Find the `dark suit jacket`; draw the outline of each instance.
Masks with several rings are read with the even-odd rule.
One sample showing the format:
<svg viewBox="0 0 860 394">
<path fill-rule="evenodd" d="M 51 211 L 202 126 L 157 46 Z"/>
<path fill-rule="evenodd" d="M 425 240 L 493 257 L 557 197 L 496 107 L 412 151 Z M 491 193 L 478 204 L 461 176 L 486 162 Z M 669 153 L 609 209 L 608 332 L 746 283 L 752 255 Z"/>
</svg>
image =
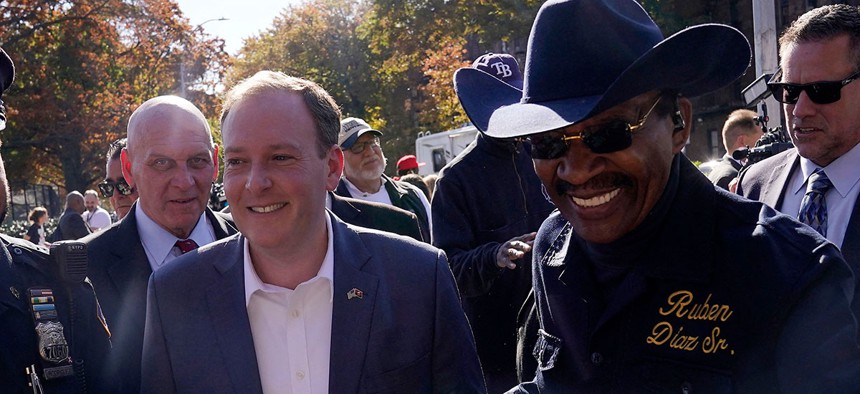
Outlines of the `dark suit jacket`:
<svg viewBox="0 0 860 394">
<path fill-rule="evenodd" d="M 728 190 L 729 188 L 729 183 L 738 176 L 738 173 L 742 167 L 741 164 L 733 160 L 727 155 L 721 158 L 716 164 L 708 175 L 709 180 L 714 184 Z"/>
<path fill-rule="evenodd" d="M 454 281 L 443 252 L 430 246 L 408 238 L 349 225 L 332 216 L 334 244 L 334 284 L 329 389 L 329 393 L 419 393 L 442 392 L 471 393 L 485 391 L 473 338 L 459 301 Z M 152 275 L 149 285 L 146 335 L 144 341 L 142 393 L 261 393 L 261 386 L 253 340 L 245 302 L 243 253 L 244 237 L 237 235 L 190 252 Z M 353 289 L 363 290 L 363 297 L 348 299 L 347 294 Z"/>
<path fill-rule="evenodd" d="M 102 310 L 112 332 L 112 343 L 113 347 L 108 365 L 104 372 L 108 378 L 117 383 L 118 391 L 124 393 L 138 392 L 140 384 L 140 361 L 144 330 L 147 282 L 152 271 L 138 233 L 135 213 L 136 202 L 126 217 L 106 230 L 94 234 L 81 240 L 88 244 L 88 275 L 93 284 L 99 299 Z M 205 214 L 212 225 L 216 239 L 222 239 L 237 232 L 232 223 L 228 221 L 226 215 L 213 212 L 207 208 Z"/>
<path fill-rule="evenodd" d="M 66 209 L 59 221 L 57 228 L 60 232 L 60 239 L 54 239 L 55 241 L 66 240 L 77 240 L 90 234 L 90 230 L 84 221 L 80 213 L 72 209 Z"/>
<path fill-rule="evenodd" d="M 772 207 L 777 208 L 782 204 L 787 184 L 793 171 L 799 170 L 800 157 L 795 149 L 790 149 L 751 166 L 740 175 L 737 193 L 751 199 L 760 201 Z M 845 259 L 855 271 L 860 267 L 860 197 L 855 202 L 842 245 L 840 249 Z"/>
<path fill-rule="evenodd" d="M 422 238 L 417 217 L 414 213 L 389 205 L 340 196 L 332 192 L 328 192 L 331 198 L 331 211 L 342 220 L 353 225 L 385 231 L 411 237 L 420 241 L 429 241 Z"/>
<path fill-rule="evenodd" d="M 386 180 L 383 185 L 391 201 L 393 206 L 409 211 L 415 214 L 418 219 L 419 225 L 423 239 L 429 243 L 431 238 L 430 227 L 430 222 L 431 218 L 421 200 L 422 191 L 416 187 L 406 182 L 396 181 L 383 174 L 382 177 Z M 343 177 L 334 192 L 334 193 L 344 197 L 353 198 Z"/>
</svg>

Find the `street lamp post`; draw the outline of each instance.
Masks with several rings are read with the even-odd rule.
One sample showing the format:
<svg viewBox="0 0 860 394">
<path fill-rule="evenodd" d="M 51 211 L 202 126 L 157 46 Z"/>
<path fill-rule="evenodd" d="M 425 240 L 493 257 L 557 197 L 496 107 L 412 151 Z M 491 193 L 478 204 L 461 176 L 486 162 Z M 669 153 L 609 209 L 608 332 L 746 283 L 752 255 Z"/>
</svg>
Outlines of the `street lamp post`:
<svg viewBox="0 0 860 394">
<path fill-rule="evenodd" d="M 187 87 L 186 76 L 186 68 L 187 52 L 187 48 L 184 49 L 180 63 L 180 77 L 181 97 L 186 98 Z M 210 22 L 219 21 L 227 21 L 230 19 L 225 17 L 221 17 L 219 18 L 214 18 L 206 20 L 198 24 L 192 29 L 192 33 L 202 30 L 202 26 Z"/>
</svg>

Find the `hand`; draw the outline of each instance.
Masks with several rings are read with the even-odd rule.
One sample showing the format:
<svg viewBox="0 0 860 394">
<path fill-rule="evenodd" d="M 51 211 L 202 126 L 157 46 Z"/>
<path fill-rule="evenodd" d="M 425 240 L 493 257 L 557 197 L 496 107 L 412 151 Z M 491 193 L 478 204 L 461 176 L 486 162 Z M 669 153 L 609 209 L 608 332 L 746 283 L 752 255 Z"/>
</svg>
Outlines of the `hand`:
<svg viewBox="0 0 860 394">
<path fill-rule="evenodd" d="M 514 261 L 523 258 L 527 253 L 531 251 L 533 242 L 537 233 L 532 232 L 512 239 L 500 245 L 496 254 L 496 265 L 500 268 L 516 269 L 517 265 Z"/>
<path fill-rule="evenodd" d="M 728 185 L 728 190 L 732 193 L 737 193 L 737 189 L 739 178 L 736 177 L 732 179 Z"/>
</svg>

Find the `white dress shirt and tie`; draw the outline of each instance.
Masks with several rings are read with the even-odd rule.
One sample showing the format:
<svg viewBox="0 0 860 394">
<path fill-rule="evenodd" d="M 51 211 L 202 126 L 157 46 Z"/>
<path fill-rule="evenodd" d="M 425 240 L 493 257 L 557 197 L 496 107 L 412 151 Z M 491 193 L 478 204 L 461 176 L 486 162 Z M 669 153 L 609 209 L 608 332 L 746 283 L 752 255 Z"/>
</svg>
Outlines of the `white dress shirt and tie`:
<svg viewBox="0 0 860 394">
<path fill-rule="evenodd" d="M 779 210 L 802 221 L 801 215 L 802 203 L 811 183 L 810 179 L 817 170 L 823 171 L 832 185 L 824 194 L 826 210 L 826 229 L 822 233 L 837 246 L 841 248 L 843 243 L 853 208 L 860 191 L 860 173 L 857 169 L 857 163 L 860 163 L 860 143 L 822 169 L 806 158 L 801 157 L 799 168 L 791 174 L 784 197 Z"/>
<path fill-rule="evenodd" d="M 138 233 L 153 273 L 166 264 L 184 253 L 177 244 L 177 241 L 183 241 L 167 231 L 147 216 L 139 204 L 135 207 L 135 214 L 137 221 Z M 200 217 L 197 223 L 188 238 L 198 245 L 205 245 L 214 242 L 216 238 L 211 224 L 204 213 Z"/>
</svg>

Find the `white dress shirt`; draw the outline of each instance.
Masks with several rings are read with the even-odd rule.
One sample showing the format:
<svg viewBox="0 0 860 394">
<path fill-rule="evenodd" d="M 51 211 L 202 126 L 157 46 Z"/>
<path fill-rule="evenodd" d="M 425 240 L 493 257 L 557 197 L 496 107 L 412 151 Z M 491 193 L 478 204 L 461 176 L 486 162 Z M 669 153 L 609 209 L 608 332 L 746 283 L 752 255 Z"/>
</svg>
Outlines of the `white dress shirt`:
<svg viewBox="0 0 860 394">
<path fill-rule="evenodd" d="M 834 186 L 825 195 L 828 215 L 827 220 L 827 238 L 841 249 L 856 199 L 860 193 L 860 172 L 858 168 L 860 164 L 860 143 L 846 153 L 829 164 L 823 170 Z M 805 158 L 801 157 L 799 167 L 800 171 L 794 171 L 790 177 L 784 198 L 779 210 L 797 219 L 802 200 L 806 192 L 808 179 L 816 169 L 821 168 Z"/>
<path fill-rule="evenodd" d="M 175 247 L 176 240 L 180 240 L 176 236 L 170 233 L 147 216 L 139 204 L 136 204 L 135 215 L 137 223 L 137 230 L 150 265 L 154 272 L 172 260 L 181 255 L 181 251 Z M 194 240 L 198 246 L 202 246 L 214 242 L 216 239 L 212 226 L 209 222 L 204 212 L 199 219 L 188 239 Z"/>
<path fill-rule="evenodd" d="M 300 284 L 293 290 L 265 283 L 258 276 L 251 260 L 247 237 L 244 246 L 244 276 L 246 303 L 263 392 L 267 394 L 278 393 L 327 393 L 329 388 L 329 375 L 331 342 L 333 279 L 333 244 L 331 218 L 326 214 L 328 240 L 327 249 L 318 274 L 314 277 Z"/>
<path fill-rule="evenodd" d="M 82 217 L 87 224 L 90 229 L 94 232 L 110 227 L 111 221 L 110 214 L 106 210 L 102 208 L 97 206 L 94 211 L 91 212 L 87 210 L 82 214 Z"/>
</svg>

